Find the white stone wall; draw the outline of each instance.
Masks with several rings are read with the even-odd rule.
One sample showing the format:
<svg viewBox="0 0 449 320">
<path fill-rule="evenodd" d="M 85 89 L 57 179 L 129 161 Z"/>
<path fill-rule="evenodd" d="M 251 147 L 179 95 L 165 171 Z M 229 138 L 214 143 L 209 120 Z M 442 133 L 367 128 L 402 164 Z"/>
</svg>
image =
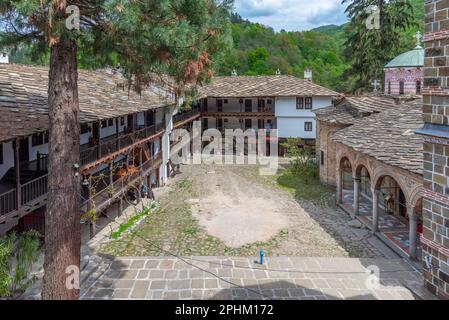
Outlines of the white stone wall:
<svg viewBox="0 0 449 320">
<path fill-rule="evenodd" d="M 279 138 L 304 138 L 304 139 L 316 139 L 316 117 L 312 110 L 328 107 L 332 105 L 332 97 L 312 97 L 312 110 L 296 109 L 296 97 L 281 97 L 276 100 L 276 113 L 275 112 Z M 312 122 L 312 131 L 305 131 L 305 122 Z"/>
</svg>

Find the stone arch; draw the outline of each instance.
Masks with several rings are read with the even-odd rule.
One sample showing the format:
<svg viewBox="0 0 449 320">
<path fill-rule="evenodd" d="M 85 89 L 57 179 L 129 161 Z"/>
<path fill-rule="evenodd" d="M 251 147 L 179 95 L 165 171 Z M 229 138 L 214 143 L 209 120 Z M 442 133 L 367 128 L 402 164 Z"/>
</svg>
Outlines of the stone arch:
<svg viewBox="0 0 449 320">
<path fill-rule="evenodd" d="M 424 188 L 423 186 L 419 186 L 415 188 L 414 188 L 411 193 L 410 196 L 410 205 L 412 208 L 416 208 L 420 203 L 422 206 L 422 201 L 424 193 Z"/>
<path fill-rule="evenodd" d="M 346 160 L 348 160 L 349 165 L 350 163 L 351 168 L 354 168 L 354 163 L 355 163 L 354 159 L 350 155 L 346 153 L 343 153 L 339 155 L 337 165 L 338 163 L 338 171 L 341 171 L 343 162 Z"/>
<path fill-rule="evenodd" d="M 395 173 L 390 171 L 391 172 L 384 172 L 375 176 L 375 180 L 373 180 L 374 188 L 375 192 L 378 192 L 377 197 L 381 197 L 382 201 L 383 201 L 385 213 L 401 216 L 406 220 L 409 214 L 410 199 L 409 194 L 402 181 Z M 380 192 L 383 188 L 384 192 Z"/>
<path fill-rule="evenodd" d="M 374 173 L 372 177 L 372 187 L 374 190 L 378 190 L 382 181 L 382 178 L 388 176 L 396 181 L 396 182 L 401 189 L 405 196 L 407 200 L 407 204 L 409 204 L 410 197 L 410 193 L 409 190 L 402 180 L 399 175 L 389 168 L 381 167 L 379 167 Z"/>
<path fill-rule="evenodd" d="M 367 171 L 370 177 L 373 177 L 373 173 L 370 167 L 370 165 L 368 161 L 364 158 L 363 158 L 356 162 L 356 163 L 354 167 L 354 174 L 356 177 L 359 176 L 363 168 L 365 168 Z"/>
<path fill-rule="evenodd" d="M 370 168 L 369 163 L 366 159 L 360 159 L 360 160 L 356 165 L 355 169 L 354 170 L 354 176 L 358 182 L 358 186 L 359 192 L 364 194 L 365 196 L 372 197 L 372 173 Z M 355 197 L 359 196 L 355 194 L 354 197 Z"/>
</svg>

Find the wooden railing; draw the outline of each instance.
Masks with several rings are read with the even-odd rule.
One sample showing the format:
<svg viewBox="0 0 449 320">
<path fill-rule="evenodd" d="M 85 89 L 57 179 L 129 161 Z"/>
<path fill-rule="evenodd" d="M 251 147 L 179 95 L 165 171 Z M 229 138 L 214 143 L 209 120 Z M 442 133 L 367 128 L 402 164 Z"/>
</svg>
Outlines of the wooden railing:
<svg viewBox="0 0 449 320">
<path fill-rule="evenodd" d="M 88 210 L 88 205 L 90 201 L 90 206 L 95 206 L 96 208 L 101 210 L 104 205 L 109 201 L 122 193 L 127 191 L 129 185 L 132 185 L 137 183 L 141 177 L 142 174 L 147 174 L 149 170 L 153 169 L 158 162 L 162 160 L 162 151 L 153 156 L 153 158 L 146 161 L 140 166 L 137 168 L 139 169 L 128 175 L 115 179 L 112 185 L 104 185 L 101 189 L 97 190 L 95 195 L 92 196 L 92 199 L 88 200 L 83 200 L 81 206 L 81 210 L 85 212 Z"/>
<path fill-rule="evenodd" d="M 0 195 L 0 215 L 3 215 L 16 210 L 17 208 L 16 193 L 16 189 L 12 189 Z"/>
<path fill-rule="evenodd" d="M 130 145 L 136 141 L 141 140 L 161 132 L 165 129 L 165 122 L 160 124 L 146 127 L 124 135 L 100 143 L 100 146 L 93 146 L 86 149 L 80 152 L 81 161 L 81 165 L 85 165 L 98 160 L 98 158 L 126 147 Z M 26 183 L 20 186 L 21 195 L 20 204 L 22 207 L 43 196 L 48 192 L 48 174 L 47 174 Z M 150 159 L 143 163 L 140 171 L 124 178 L 117 179 L 113 184 L 113 191 L 114 195 L 118 192 L 124 192 L 124 183 L 129 184 L 136 183 L 142 173 L 146 173 L 155 166 L 162 158 L 162 152 L 159 152 Z M 18 201 L 16 188 L 14 188 L 0 195 L 0 215 L 4 215 L 17 210 Z M 30 168 L 30 165 L 35 170 L 48 171 L 48 155 L 40 154 L 37 160 L 21 165 Z M 111 198 L 110 193 L 109 186 L 97 192 L 94 198 L 96 204 Z M 196 108 L 187 112 L 176 115 L 174 118 L 175 123 L 185 120 L 200 113 L 200 109 Z M 100 152 L 97 150 L 100 147 Z M 82 204 L 85 206 L 86 202 Z"/>
<path fill-rule="evenodd" d="M 100 141 L 100 152 L 98 152 L 98 146 L 93 146 L 80 152 L 80 161 L 82 166 L 86 165 L 100 159 L 101 158 L 119 150 L 127 147 L 138 141 L 146 138 L 161 132 L 165 129 L 165 123 L 159 123 L 161 124 L 154 125 L 140 129 L 130 133 L 120 135 L 119 137 L 107 139 L 107 140 Z"/>
<path fill-rule="evenodd" d="M 190 118 L 196 115 L 200 114 L 200 108 L 192 108 L 192 109 L 186 112 L 179 113 L 173 116 L 173 123 L 175 124 Z"/>
<path fill-rule="evenodd" d="M 28 204 L 37 199 L 45 195 L 48 191 L 48 175 L 43 175 L 43 176 L 28 182 L 20 186 L 21 195 L 20 204 L 21 206 Z M 14 188 L 5 193 L 0 195 L 0 215 L 4 215 L 17 210 L 17 195 L 16 188 Z"/>
<path fill-rule="evenodd" d="M 21 186 L 21 194 L 22 196 L 21 201 L 21 205 L 24 205 L 46 194 L 48 190 L 48 175 L 45 175 L 26 183 Z"/>
<path fill-rule="evenodd" d="M 83 166 L 93 162 L 97 160 L 98 158 L 98 148 L 97 146 L 93 146 L 80 152 L 80 158 L 81 166 Z"/>
</svg>

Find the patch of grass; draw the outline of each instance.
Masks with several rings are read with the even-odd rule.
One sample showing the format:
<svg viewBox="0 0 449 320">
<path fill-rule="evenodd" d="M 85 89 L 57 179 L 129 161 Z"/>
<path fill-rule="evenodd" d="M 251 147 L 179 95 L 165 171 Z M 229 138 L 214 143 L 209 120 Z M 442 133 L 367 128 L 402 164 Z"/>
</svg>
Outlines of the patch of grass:
<svg viewBox="0 0 449 320">
<path fill-rule="evenodd" d="M 320 205 L 330 205 L 332 202 L 333 192 L 332 188 L 327 187 L 322 185 L 319 180 L 319 177 L 312 175 L 304 176 L 306 175 L 300 175 L 288 169 L 283 169 L 279 174 L 277 178 L 277 184 L 283 189 L 287 191 L 291 194 L 297 199 L 300 199 L 310 201 Z"/>
<path fill-rule="evenodd" d="M 176 184 L 176 187 L 177 191 L 183 191 L 188 192 L 192 190 L 192 185 L 193 187 L 192 181 L 186 178 L 185 178 L 181 180 Z"/>
<path fill-rule="evenodd" d="M 138 221 L 144 217 L 149 215 L 149 213 L 157 207 L 156 203 L 154 202 L 152 203 L 151 203 L 150 207 L 146 207 L 146 208 L 136 215 L 132 217 L 126 222 L 120 225 L 117 231 L 116 231 L 111 234 L 111 238 L 114 239 L 118 239 L 126 232 L 134 226 Z"/>
</svg>

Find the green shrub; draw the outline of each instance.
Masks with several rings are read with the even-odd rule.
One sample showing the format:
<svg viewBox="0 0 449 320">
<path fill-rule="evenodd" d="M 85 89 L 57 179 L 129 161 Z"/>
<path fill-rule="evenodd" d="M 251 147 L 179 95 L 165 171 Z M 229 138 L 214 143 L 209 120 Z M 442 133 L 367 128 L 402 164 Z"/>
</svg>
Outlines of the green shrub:
<svg viewBox="0 0 449 320">
<path fill-rule="evenodd" d="M 40 243 L 41 234 L 36 231 L 32 230 L 18 236 L 14 233 L 10 235 L 0 239 L 0 297 L 11 297 L 18 293 L 23 292 L 35 281 L 35 277 L 30 277 L 30 273 L 33 265 L 38 259 L 41 252 Z M 15 268 L 13 268 L 13 262 L 15 262 Z"/>
<path fill-rule="evenodd" d="M 14 249 L 14 245 L 16 238 L 15 234 L 7 237 L 0 238 L 0 297 L 7 297 L 11 296 L 11 287 L 13 280 L 11 273 L 11 260 L 13 253 Z"/>
</svg>

